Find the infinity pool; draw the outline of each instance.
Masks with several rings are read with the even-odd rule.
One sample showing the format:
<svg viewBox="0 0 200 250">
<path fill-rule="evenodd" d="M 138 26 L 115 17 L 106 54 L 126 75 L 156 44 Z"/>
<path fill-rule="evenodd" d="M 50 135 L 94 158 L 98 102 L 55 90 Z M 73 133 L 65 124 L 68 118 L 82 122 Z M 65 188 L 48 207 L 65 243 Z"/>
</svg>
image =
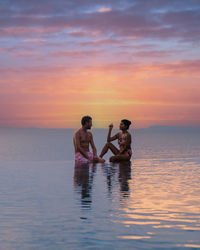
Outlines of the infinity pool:
<svg viewBox="0 0 200 250">
<path fill-rule="evenodd" d="M 131 162 L 124 164 L 110 164 L 107 160 L 105 164 L 88 165 L 80 167 L 75 166 L 73 160 L 59 160 L 55 159 L 47 160 L 39 158 L 20 160 L 0 160 L 0 249 L 108 249 L 200 249 L 200 168 L 199 145 L 195 136 L 192 142 L 188 142 L 187 147 L 179 142 L 173 143 L 173 136 L 163 141 L 162 137 L 144 143 L 143 135 L 136 138 L 137 149 Z M 48 145 L 42 149 L 52 157 L 53 150 L 47 150 Z M 44 156 L 41 149 L 40 154 Z"/>
</svg>

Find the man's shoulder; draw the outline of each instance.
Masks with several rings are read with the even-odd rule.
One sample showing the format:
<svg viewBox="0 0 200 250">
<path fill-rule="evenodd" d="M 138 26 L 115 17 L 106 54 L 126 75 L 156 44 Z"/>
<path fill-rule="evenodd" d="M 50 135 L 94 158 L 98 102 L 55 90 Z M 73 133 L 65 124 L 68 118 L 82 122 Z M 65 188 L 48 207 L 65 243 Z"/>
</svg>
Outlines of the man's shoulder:
<svg viewBox="0 0 200 250">
<path fill-rule="evenodd" d="M 74 136 L 79 135 L 81 133 L 81 129 L 79 129 L 74 132 Z"/>
<path fill-rule="evenodd" d="M 87 134 L 91 137 L 92 136 L 92 132 L 88 131 L 87 130 Z"/>
</svg>

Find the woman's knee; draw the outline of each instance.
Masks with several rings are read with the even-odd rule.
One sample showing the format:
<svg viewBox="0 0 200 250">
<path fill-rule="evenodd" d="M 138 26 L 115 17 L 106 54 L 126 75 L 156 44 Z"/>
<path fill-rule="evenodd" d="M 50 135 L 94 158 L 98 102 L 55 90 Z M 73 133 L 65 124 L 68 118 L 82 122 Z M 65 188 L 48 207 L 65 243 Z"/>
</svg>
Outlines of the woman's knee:
<svg viewBox="0 0 200 250">
<path fill-rule="evenodd" d="M 108 143 L 107 141 L 106 145 L 108 148 L 113 144 L 109 142 Z"/>
</svg>

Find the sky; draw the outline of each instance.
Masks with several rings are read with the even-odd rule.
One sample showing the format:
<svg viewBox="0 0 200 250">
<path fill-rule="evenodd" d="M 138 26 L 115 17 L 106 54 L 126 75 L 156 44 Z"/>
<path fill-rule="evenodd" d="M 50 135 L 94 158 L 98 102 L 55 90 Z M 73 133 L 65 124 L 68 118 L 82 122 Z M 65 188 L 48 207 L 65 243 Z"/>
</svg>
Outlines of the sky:
<svg viewBox="0 0 200 250">
<path fill-rule="evenodd" d="M 132 127 L 141 128 L 155 125 L 174 126 L 200 126 L 200 0 L 70 0 L 0 0 L 0 127 L 72 128 L 80 126 L 81 117 L 85 115 L 92 115 L 94 127 L 107 127 L 112 121 L 117 127 L 121 119 L 128 119 L 132 121 Z"/>
</svg>

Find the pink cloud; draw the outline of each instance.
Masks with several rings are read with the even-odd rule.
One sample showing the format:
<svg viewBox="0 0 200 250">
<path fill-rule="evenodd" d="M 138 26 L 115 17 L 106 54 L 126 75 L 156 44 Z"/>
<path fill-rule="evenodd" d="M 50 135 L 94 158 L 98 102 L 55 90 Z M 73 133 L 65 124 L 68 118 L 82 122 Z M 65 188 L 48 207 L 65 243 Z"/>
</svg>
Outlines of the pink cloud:
<svg viewBox="0 0 200 250">
<path fill-rule="evenodd" d="M 12 54 L 17 57 L 19 56 L 24 57 L 37 56 L 41 53 L 37 52 L 33 52 L 26 51 L 22 52 L 16 52 Z"/>
<path fill-rule="evenodd" d="M 86 51 L 82 50 L 84 51 L 78 50 L 65 50 L 63 51 L 52 52 L 52 55 L 55 56 L 70 56 L 72 59 L 75 58 L 85 57 L 96 56 L 104 52 L 100 50 L 92 50 Z"/>
<path fill-rule="evenodd" d="M 36 44 L 34 43 L 38 44 L 42 44 L 47 42 L 46 41 L 45 39 L 33 38 L 29 38 L 31 39 L 26 39 L 22 41 L 25 43 L 31 43 Z"/>
<path fill-rule="evenodd" d="M 96 46 L 108 45 L 119 44 L 123 41 L 121 40 L 110 38 L 106 38 L 108 39 L 101 39 L 90 41 L 82 42 L 78 43 L 81 45 Z"/>
<path fill-rule="evenodd" d="M 102 13 L 109 12 L 113 9 L 109 8 L 101 8 L 96 11 L 100 13 Z"/>
</svg>

